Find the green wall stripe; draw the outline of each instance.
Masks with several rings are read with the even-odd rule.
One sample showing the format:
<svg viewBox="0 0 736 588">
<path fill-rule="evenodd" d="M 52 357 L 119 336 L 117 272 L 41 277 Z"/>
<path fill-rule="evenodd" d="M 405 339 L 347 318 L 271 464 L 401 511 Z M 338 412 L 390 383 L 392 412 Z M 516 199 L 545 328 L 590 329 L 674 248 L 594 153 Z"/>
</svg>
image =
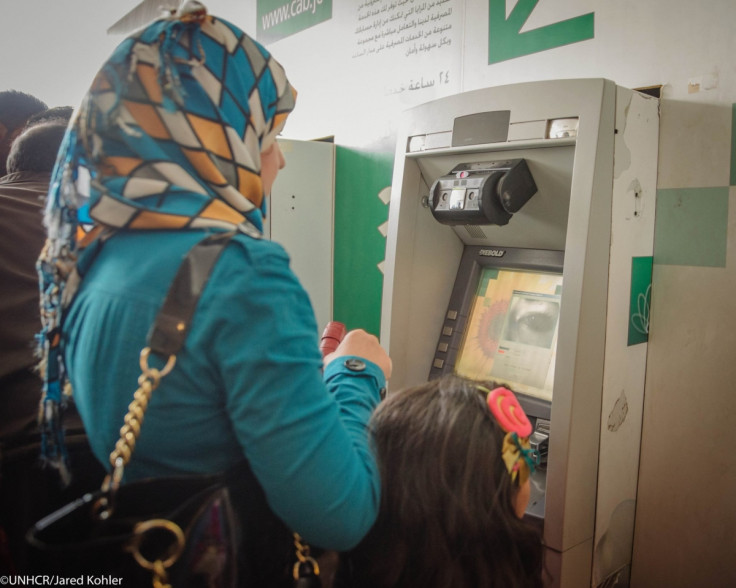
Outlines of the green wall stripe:
<svg viewBox="0 0 736 588">
<path fill-rule="evenodd" d="M 713 187 L 707 188 L 662 189 L 657 191 L 654 249 L 654 263 L 659 264 L 692 266 L 725 267 L 727 242 L 729 187 Z"/>
<path fill-rule="evenodd" d="M 361 328 L 379 337 L 383 275 L 377 266 L 385 258 L 385 239 L 377 228 L 387 220 L 389 207 L 378 198 L 379 191 L 391 184 L 393 163 L 393 153 L 362 151 L 339 146 L 336 149 L 334 260 L 334 320 L 345 323 L 348 329 Z"/>
<path fill-rule="evenodd" d="M 731 157 L 730 180 L 730 185 L 732 186 L 736 185 L 736 104 L 732 104 L 732 124 L 731 128 L 732 132 L 731 139 Z"/>
</svg>

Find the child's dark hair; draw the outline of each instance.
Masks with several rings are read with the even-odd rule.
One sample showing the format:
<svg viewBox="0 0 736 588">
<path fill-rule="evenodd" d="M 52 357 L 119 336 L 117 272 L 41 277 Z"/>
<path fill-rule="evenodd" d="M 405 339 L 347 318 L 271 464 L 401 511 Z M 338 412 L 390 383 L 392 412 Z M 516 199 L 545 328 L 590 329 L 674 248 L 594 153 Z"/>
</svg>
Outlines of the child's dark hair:
<svg viewBox="0 0 736 588">
<path fill-rule="evenodd" d="M 413 588 L 469 588 L 492 587 L 506 588 L 542 586 L 543 546 L 539 531 L 516 516 L 513 503 L 519 487 L 510 478 L 501 456 L 504 433 L 489 410 L 485 395 L 475 383 L 452 375 L 392 394 L 379 406 L 370 423 L 380 466 L 382 483 L 381 507 L 376 523 L 366 538 L 347 559 L 346 566 L 353 571 L 351 586 Z M 484 384 L 489 390 L 496 386 Z"/>
</svg>

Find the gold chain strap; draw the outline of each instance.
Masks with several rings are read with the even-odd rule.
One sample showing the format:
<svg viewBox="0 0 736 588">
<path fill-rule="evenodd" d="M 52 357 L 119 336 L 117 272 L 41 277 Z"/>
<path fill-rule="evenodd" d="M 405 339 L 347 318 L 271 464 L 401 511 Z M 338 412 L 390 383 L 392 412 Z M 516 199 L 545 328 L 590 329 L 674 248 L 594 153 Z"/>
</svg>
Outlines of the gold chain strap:
<svg viewBox="0 0 736 588">
<path fill-rule="evenodd" d="M 151 351 L 150 347 L 145 347 L 140 354 L 141 374 L 138 379 L 139 386 L 124 418 L 124 423 L 120 430 L 120 437 L 110 455 L 109 460 L 113 468 L 112 472 L 105 477 L 102 486 L 103 495 L 94 506 L 94 511 L 97 517 L 102 520 L 108 519 L 114 511 L 114 498 L 122 480 L 124 469 L 130 460 L 140 433 L 142 424 L 152 393 L 160 385 L 160 380 L 171 372 L 176 362 L 176 355 L 170 355 L 163 369 L 149 367 L 148 362 Z M 171 521 L 158 519 L 136 523 L 134 530 L 134 539 L 129 548 L 139 565 L 153 572 L 153 588 L 169 588 L 167 570 L 178 558 L 184 549 L 184 535 L 180 527 Z M 139 549 L 144 534 L 153 528 L 164 528 L 174 536 L 175 541 L 166 558 L 153 561 L 146 560 L 141 554 Z"/>
<path fill-rule="evenodd" d="M 185 547 L 185 535 L 178 525 L 166 519 L 154 519 L 136 524 L 134 529 L 135 535 L 129 549 L 140 566 L 151 571 L 153 575 L 153 588 L 172 588 L 168 581 L 168 575 L 167 568 L 171 567 L 178 559 Z M 145 533 L 152 530 L 169 532 L 173 536 L 173 540 L 165 559 L 148 560 L 139 550 Z"/>
<path fill-rule="evenodd" d="M 176 355 L 171 355 L 163 369 L 152 368 L 147 365 L 151 350 L 149 346 L 140 351 L 140 365 L 142 372 L 138 379 L 139 387 L 134 394 L 134 399 L 128 407 L 128 412 L 124 418 L 124 424 L 120 431 L 120 437 L 110 455 L 109 459 L 113 468 L 123 467 L 128 464 L 134 450 L 136 442 L 140 432 L 145 413 L 153 391 L 157 388 L 162 378 L 170 373 L 176 363 Z"/>
<path fill-rule="evenodd" d="M 320 572 L 318 563 L 310 554 L 310 547 L 301 537 L 298 533 L 294 532 L 293 534 L 297 560 L 294 565 L 293 570 L 293 577 L 296 581 L 300 576 L 300 572 L 301 568 L 304 564 L 308 564 L 312 567 L 313 575 L 318 576 Z"/>
</svg>

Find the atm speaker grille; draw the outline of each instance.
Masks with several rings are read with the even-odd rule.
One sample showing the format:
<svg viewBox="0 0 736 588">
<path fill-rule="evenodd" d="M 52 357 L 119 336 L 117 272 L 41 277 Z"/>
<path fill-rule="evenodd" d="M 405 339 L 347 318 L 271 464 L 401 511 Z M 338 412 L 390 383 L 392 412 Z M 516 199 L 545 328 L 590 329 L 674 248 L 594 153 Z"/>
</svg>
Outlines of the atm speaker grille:
<svg viewBox="0 0 736 588">
<path fill-rule="evenodd" d="M 484 239 L 486 236 L 481 227 L 477 225 L 465 225 L 465 228 L 469 236 L 474 239 Z"/>
</svg>

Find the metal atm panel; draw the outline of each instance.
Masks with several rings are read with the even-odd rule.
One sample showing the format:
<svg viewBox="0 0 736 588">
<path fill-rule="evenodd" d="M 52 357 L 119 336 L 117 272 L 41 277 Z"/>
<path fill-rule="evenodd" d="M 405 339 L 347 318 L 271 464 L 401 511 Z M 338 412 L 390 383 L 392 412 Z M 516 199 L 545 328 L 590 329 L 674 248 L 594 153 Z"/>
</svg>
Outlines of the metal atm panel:
<svg viewBox="0 0 736 588">
<path fill-rule="evenodd" d="M 633 255 L 651 255 L 653 219 L 628 213 L 626 192 L 638 185 L 631 199 L 632 211 L 638 198 L 644 198 L 652 211 L 655 191 L 658 114 L 656 101 L 601 79 L 536 82 L 478 90 L 444 98 L 406 111 L 398 136 L 388 227 L 381 337 L 394 361 L 393 390 L 427 380 L 461 257 L 467 246 L 527 248 L 565 252 L 552 400 L 544 527 L 547 561 L 559 586 L 588 586 L 608 576 L 611 565 L 627 566 L 627 561 L 605 565 L 596 548 L 606 529 L 600 515 L 632 493 L 610 481 L 609 467 L 626 468 L 635 478 L 638 464 L 634 457 L 622 466 L 620 442 L 603 434 L 601 412 L 612 393 L 607 383 L 618 370 L 626 370 L 633 353 L 641 356 L 641 349 L 612 348 L 606 337 L 612 326 L 627 318 L 618 299 L 628 295 L 630 276 L 625 273 Z M 436 180 L 460 164 L 524 157 L 539 190 L 504 226 L 438 224 L 427 207 L 428 191 Z M 497 123 L 487 143 L 482 136 L 465 141 L 452 137 L 457 118 L 492 112 L 508 112 L 508 133 L 499 132 Z M 643 368 L 624 385 L 643 390 Z M 597 490 L 599 473 L 611 486 Z M 640 414 L 641 405 L 629 409 Z"/>
</svg>

